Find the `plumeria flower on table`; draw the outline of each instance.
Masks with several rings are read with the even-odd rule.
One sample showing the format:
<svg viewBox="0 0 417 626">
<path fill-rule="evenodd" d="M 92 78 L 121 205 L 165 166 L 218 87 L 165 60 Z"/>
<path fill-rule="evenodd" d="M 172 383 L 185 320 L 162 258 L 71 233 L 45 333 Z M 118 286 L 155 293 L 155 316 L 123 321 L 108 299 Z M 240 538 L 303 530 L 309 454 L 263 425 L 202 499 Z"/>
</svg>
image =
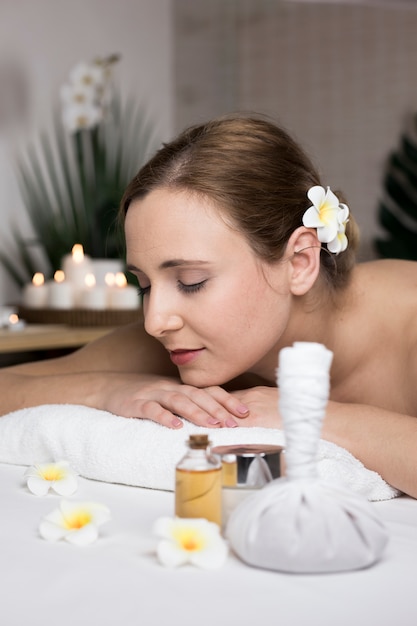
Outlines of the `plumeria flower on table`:
<svg viewBox="0 0 417 626">
<path fill-rule="evenodd" d="M 40 524 L 39 529 L 40 534 L 43 539 L 54 542 L 62 539 L 74 545 L 83 546 L 93 543 L 99 537 L 99 526 L 109 521 L 111 517 L 109 508 L 103 504 L 92 502 L 75 502 L 62 500 L 59 508 L 54 510 L 43 518 Z"/>
<path fill-rule="evenodd" d="M 160 538 L 157 548 L 157 556 L 162 565 L 173 568 L 184 564 L 189 563 L 204 569 L 216 569 L 221 567 L 226 560 L 228 553 L 228 547 L 226 542 L 220 534 L 220 526 L 203 518 L 179 518 L 163 517 L 156 520 L 153 530 L 154 534 Z"/>
<path fill-rule="evenodd" d="M 347 248 L 348 242 L 345 231 L 349 215 L 349 209 L 347 205 L 341 202 L 328 186 L 326 190 L 321 186 L 312 186 L 307 193 L 308 198 L 312 202 L 312 206 L 307 209 L 303 217 L 303 225 L 308 228 L 316 228 L 318 238 L 321 243 L 326 243 L 329 251 L 335 254 L 342 252 Z"/>
<path fill-rule="evenodd" d="M 66 461 L 36 464 L 30 467 L 26 470 L 24 475 L 27 480 L 27 487 L 34 495 L 43 496 L 47 494 L 51 488 L 58 495 L 67 497 L 73 494 L 77 490 L 78 484 L 77 474 L 74 472 Z"/>
</svg>

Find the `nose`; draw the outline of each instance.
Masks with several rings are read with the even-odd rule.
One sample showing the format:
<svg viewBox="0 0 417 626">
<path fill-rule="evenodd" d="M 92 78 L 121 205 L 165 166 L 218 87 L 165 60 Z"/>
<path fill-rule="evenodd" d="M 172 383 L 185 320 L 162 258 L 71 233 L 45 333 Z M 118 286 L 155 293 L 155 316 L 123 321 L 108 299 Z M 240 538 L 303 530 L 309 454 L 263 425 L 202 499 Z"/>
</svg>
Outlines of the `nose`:
<svg viewBox="0 0 417 626">
<path fill-rule="evenodd" d="M 156 338 L 160 337 L 168 333 L 179 329 L 183 327 L 183 321 L 182 317 L 176 310 L 175 304 L 166 293 L 162 293 L 153 287 L 147 299 L 146 297 L 143 305 L 144 315 L 144 326 L 147 333 Z"/>
</svg>

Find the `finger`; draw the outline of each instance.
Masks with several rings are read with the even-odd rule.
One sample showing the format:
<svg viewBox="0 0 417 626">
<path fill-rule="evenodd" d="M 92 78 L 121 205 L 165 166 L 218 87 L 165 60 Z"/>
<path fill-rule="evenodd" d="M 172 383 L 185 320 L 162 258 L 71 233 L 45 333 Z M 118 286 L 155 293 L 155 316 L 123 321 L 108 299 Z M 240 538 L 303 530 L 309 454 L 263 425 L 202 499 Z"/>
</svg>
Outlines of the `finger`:
<svg viewBox="0 0 417 626">
<path fill-rule="evenodd" d="M 169 428 L 178 429 L 183 428 L 183 421 L 169 410 L 165 408 L 158 402 L 152 400 L 148 400 L 143 402 L 137 402 L 135 408 L 134 413 L 129 417 L 148 419 L 160 424 Z"/>
<path fill-rule="evenodd" d="M 176 394 L 171 395 L 170 400 L 175 411 L 194 423 L 209 426 L 222 426 L 233 427 L 237 426 L 234 416 L 205 389 L 201 389 L 189 386 L 183 386 L 181 392 Z"/>
<path fill-rule="evenodd" d="M 212 386 L 205 389 L 217 402 L 227 409 L 228 412 L 235 416 L 239 418 L 243 418 L 249 416 L 249 409 L 247 405 L 243 403 L 236 397 L 231 394 L 221 387 L 217 386 Z"/>
</svg>

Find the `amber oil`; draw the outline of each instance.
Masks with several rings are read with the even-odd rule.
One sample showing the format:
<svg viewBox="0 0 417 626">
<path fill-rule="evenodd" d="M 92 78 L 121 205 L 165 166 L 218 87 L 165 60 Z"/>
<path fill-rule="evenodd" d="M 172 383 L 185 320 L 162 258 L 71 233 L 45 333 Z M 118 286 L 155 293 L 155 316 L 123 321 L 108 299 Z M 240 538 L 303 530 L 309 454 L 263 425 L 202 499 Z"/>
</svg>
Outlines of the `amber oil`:
<svg viewBox="0 0 417 626">
<path fill-rule="evenodd" d="M 210 453 L 210 443 L 207 435 L 190 435 L 188 442 L 188 450 L 186 454 L 176 467 L 175 494 L 175 515 L 182 518 L 204 518 L 221 526 L 222 522 L 222 465 L 220 459 Z"/>
</svg>

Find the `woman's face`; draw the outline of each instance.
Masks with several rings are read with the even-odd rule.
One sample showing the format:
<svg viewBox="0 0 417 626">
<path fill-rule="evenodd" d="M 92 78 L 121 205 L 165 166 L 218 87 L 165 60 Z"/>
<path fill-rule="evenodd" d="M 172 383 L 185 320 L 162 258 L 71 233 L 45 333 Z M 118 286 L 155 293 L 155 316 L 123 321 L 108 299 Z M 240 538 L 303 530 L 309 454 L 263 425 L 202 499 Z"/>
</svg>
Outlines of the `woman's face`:
<svg viewBox="0 0 417 626">
<path fill-rule="evenodd" d="M 287 263 L 268 265 L 257 258 L 244 237 L 226 224 L 209 200 L 182 192 L 158 189 L 130 205 L 126 218 L 127 261 L 130 269 L 137 277 L 144 294 L 143 305 L 146 331 L 162 343 L 179 372 L 183 383 L 201 387 L 222 384 L 249 370 L 272 380 L 277 363 L 278 343 L 288 321 L 291 300 L 287 277 Z"/>
</svg>

